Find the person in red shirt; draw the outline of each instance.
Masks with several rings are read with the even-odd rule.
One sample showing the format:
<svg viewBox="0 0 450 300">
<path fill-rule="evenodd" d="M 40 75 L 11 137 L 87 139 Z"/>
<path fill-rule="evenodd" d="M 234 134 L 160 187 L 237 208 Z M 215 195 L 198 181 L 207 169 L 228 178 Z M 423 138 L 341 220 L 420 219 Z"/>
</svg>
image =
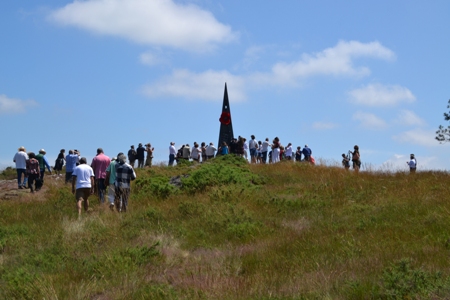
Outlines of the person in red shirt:
<svg viewBox="0 0 450 300">
<path fill-rule="evenodd" d="M 109 165 L 111 161 L 109 157 L 105 155 L 102 148 L 97 148 L 97 154 L 92 161 L 91 166 L 94 172 L 95 178 L 95 184 L 97 191 L 98 198 L 100 203 L 104 203 L 105 201 L 106 187 L 105 182 L 106 174 L 106 170 Z"/>
</svg>

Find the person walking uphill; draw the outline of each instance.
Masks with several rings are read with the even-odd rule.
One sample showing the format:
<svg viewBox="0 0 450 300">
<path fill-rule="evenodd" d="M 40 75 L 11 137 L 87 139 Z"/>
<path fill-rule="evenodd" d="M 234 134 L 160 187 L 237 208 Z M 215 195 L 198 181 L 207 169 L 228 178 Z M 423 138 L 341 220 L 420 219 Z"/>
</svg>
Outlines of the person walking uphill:
<svg viewBox="0 0 450 300">
<path fill-rule="evenodd" d="M 26 188 L 26 163 L 28 159 L 28 156 L 23 146 L 22 146 L 18 148 L 18 152 L 14 155 L 13 162 L 15 162 L 17 174 L 17 178 L 18 188 L 22 189 Z M 22 173 L 24 178 L 23 184 L 22 181 Z"/>
<path fill-rule="evenodd" d="M 91 194 L 94 194 L 94 172 L 92 168 L 88 165 L 85 157 L 82 157 L 79 162 L 81 163 L 77 166 L 75 168 L 72 175 L 72 192 L 75 196 L 79 216 L 81 216 L 82 203 L 83 201 L 85 211 L 87 212 L 89 207 L 89 203 L 88 199 Z"/>
<path fill-rule="evenodd" d="M 106 170 L 109 165 L 111 161 L 109 157 L 105 155 L 102 148 L 97 148 L 97 154 L 92 161 L 91 166 L 94 172 L 95 178 L 95 182 L 97 189 L 97 193 L 100 203 L 104 203 L 105 201 L 106 187 L 105 182 L 106 174 Z"/>
<path fill-rule="evenodd" d="M 79 155 L 73 150 L 69 150 L 69 154 L 66 157 L 66 171 L 65 182 L 67 183 L 71 180 L 72 174 L 74 170 L 77 165 L 76 165 L 79 160 Z"/>
<path fill-rule="evenodd" d="M 119 203 L 116 203 L 116 209 L 120 212 L 126 212 L 128 205 L 128 201 L 131 189 L 131 181 L 136 179 L 136 174 L 131 165 L 126 163 L 126 156 L 122 154 L 117 156 L 117 162 L 115 166 L 116 176 L 115 184 L 116 200 Z"/>
<path fill-rule="evenodd" d="M 46 152 L 44 149 L 40 149 L 38 155 L 36 155 L 36 159 L 39 161 L 40 173 L 40 178 L 39 176 L 40 181 L 39 185 L 36 186 L 36 191 L 40 190 L 44 182 L 45 168 L 47 167 L 48 170 L 51 175 L 52 171 L 52 170 L 45 156 Z"/>
<path fill-rule="evenodd" d="M 35 154 L 31 151 L 29 154 L 29 160 L 26 161 L 26 171 L 28 178 L 28 186 L 30 189 L 31 193 L 34 193 L 34 189 L 33 184 L 35 183 L 36 187 L 36 191 L 39 186 L 37 182 L 39 178 L 40 174 L 40 169 L 39 162 L 36 158 Z"/>
</svg>

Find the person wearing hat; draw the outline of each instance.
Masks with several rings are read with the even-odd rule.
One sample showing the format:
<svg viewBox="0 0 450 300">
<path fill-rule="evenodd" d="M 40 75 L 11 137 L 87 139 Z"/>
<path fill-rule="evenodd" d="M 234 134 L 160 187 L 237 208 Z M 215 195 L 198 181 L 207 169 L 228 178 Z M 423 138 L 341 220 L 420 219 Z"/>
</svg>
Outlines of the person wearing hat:
<svg viewBox="0 0 450 300">
<path fill-rule="evenodd" d="M 23 146 L 22 146 L 18 148 L 18 152 L 14 155 L 13 161 L 16 165 L 17 177 L 18 189 L 22 189 L 26 188 L 27 179 L 26 178 L 26 161 L 28 160 L 28 156 Z M 22 181 L 22 173 L 24 176 L 24 180 L 22 184 Z"/>
<path fill-rule="evenodd" d="M 149 142 L 145 145 L 146 147 L 145 151 L 147 152 L 147 156 L 145 164 L 145 166 L 151 167 L 152 165 L 153 153 L 154 149 Z"/>
<path fill-rule="evenodd" d="M 137 151 L 137 157 L 136 157 L 138 161 L 138 168 L 142 168 L 144 167 L 145 153 L 146 149 L 143 147 L 142 143 L 139 143 L 138 147 L 136 153 Z"/>
<path fill-rule="evenodd" d="M 44 149 L 40 149 L 38 155 L 36 155 L 36 158 L 39 162 L 40 172 L 40 176 L 36 183 L 36 191 L 39 191 L 42 186 L 44 182 L 45 167 L 47 167 L 48 170 L 51 175 L 52 171 L 52 170 L 45 156 L 46 152 Z"/>
<path fill-rule="evenodd" d="M 415 173 L 416 171 L 417 165 L 417 161 L 414 154 L 410 154 L 410 161 L 406 163 L 408 164 L 410 169 L 410 173 Z"/>
<path fill-rule="evenodd" d="M 126 156 L 122 154 L 117 156 L 117 162 L 115 166 L 116 175 L 115 184 L 116 209 L 120 212 L 126 212 L 128 205 L 128 201 L 131 189 L 131 181 L 136 179 L 136 173 L 130 165 L 126 163 Z"/>
<path fill-rule="evenodd" d="M 173 166 L 174 161 L 177 154 L 177 149 L 175 147 L 175 143 L 173 142 L 171 142 L 169 148 L 169 161 L 168 166 Z"/>
</svg>

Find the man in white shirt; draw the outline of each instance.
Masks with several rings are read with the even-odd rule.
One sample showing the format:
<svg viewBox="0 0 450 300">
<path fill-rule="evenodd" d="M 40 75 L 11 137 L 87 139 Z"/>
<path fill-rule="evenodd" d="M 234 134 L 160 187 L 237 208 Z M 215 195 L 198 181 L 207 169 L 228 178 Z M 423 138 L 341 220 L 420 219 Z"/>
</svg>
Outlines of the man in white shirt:
<svg viewBox="0 0 450 300">
<path fill-rule="evenodd" d="M 87 212 L 89 205 L 88 199 L 91 194 L 94 194 L 94 178 L 95 178 L 93 169 L 88 165 L 87 166 L 87 161 L 85 157 L 80 158 L 80 165 L 76 166 L 72 174 L 72 192 L 75 196 L 77 203 L 77 205 L 79 216 L 81 215 L 81 203 L 84 202 L 84 208 Z"/>
<path fill-rule="evenodd" d="M 292 144 L 290 143 L 288 143 L 287 147 L 285 149 L 285 156 L 287 160 L 292 160 Z"/>
<path fill-rule="evenodd" d="M 416 172 L 417 162 L 415 158 L 415 156 L 416 155 L 412 154 L 410 156 L 410 161 L 406 163 L 409 165 L 410 169 L 410 173 L 414 173 Z"/>
<path fill-rule="evenodd" d="M 18 189 L 26 189 L 27 178 L 25 177 L 26 175 L 26 161 L 28 160 L 28 156 L 23 146 L 21 146 L 18 150 L 13 159 L 13 163 L 14 161 L 16 165 L 17 177 Z M 22 181 L 22 173 L 24 176 L 24 180 L 22 184 Z"/>
<path fill-rule="evenodd" d="M 215 153 L 217 150 L 217 148 L 213 145 L 212 141 L 206 149 L 206 151 L 207 159 L 211 159 L 214 158 L 215 154 Z"/>
<path fill-rule="evenodd" d="M 172 167 L 175 160 L 176 154 L 177 156 L 177 151 L 175 147 L 175 143 L 173 142 L 170 143 L 169 152 L 169 161 L 168 165 Z"/>
</svg>

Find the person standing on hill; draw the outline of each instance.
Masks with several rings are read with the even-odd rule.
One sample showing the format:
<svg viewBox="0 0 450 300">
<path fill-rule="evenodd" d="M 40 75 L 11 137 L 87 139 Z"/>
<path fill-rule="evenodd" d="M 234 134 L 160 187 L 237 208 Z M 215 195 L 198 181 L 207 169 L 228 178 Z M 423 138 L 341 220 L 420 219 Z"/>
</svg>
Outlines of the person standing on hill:
<svg viewBox="0 0 450 300">
<path fill-rule="evenodd" d="M 131 189 L 131 181 L 136 179 L 136 173 L 130 165 L 126 163 L 126 158 L 123 154 L 118 156 L 117 161 L 118 161 L 115 166 L 116 176 L 115 184 L 116 200 L 120 202 L 116 204 L 116 209 L 120 212 L 126 212 L 128 205 L 128 201 Z"/>
<path fill-rule="evenodd" d="M 354 152 L 353 150 L 352 155 L 353 169 L 357 172 L 359 172 L 361 165 L 360 154 L 359 150 L 359 146 L 357 145 L 354 146 Z"/>
<path fill-rule="evenodd" d="M 192 158 L 194 162 L 198 163 L 200 159 L 201 155 L 201 149 L 196 141 L 195 143 L 194 141 L 194 145 L 191 152 L 191 158 Z"/>
<path fill-rule="evenodd" d="M 276 163 L 280 161 L 280 145 L 281 145 L 278 137 L 275 137 L 272 144 L 272 150 L 271 161 L 272 163 Z"/>
<path fill-rule="evenodd" d="M 128 154 L 129 165 L 130 164 L 134 169 L 135 165 L 135 162 L 137 157 L 137 153 L 135 149 L 134 145 L 131 145 L 131 146 L 127 154 Z"/>
<path fill-rule="evenodd" d="M 270 145 L 269 140 L 269 138 L 266 138 L 264 142 L 263 141 L 261 150 L 262 154 L 262 160 L 263 164 L 266 164 L 267 162 L 268 153 Z"/>
<path fill-rule="evenodd" d="M 251 135 L 251 140 L 249 142 L 249 147 L 250 153 L 251 163 L 256 163 L 257 155 L 256 150 L 257 152 L 258 144 L 256 140 L 255 135 Z"/>
<path fill-rule="evenodd" d="M 18 152 L 14 155 L 13 162 L 15 162 L 17 174 L 17 177 L 18 189 L 22 189 L 26 188 L 26 163 L 28 159 L 28 156 L 23 146 L 22 146 L 18 148 Z M 22 174 L 24 178 L 23 184 L 22 181 Z"/>
<path fill-rule="evenodd" d="M 191 150 L 189 144 L 186 144 L 183 149 L 182 157 L 183 159 L 188 161 L 191 155 Z"/>
<path fill-rule="evenodd" d="M 44 180 L 45 170 L 46 167 L 51 175 L 52 171 L 52 170 L 45 156 L 46 152 L 44 149 L 40 149 L 38 155 L 36 155 L 36 159 L 39 161 L 40 171 L 40 175 L 39 179 L 41 180 L 41 184 L 43 184 Z M 40 188 L 41 187 L 37 188 L 36 189 L 37 192 Z"/>
<path fill-rule="evenodd" d="M 215 154 L 217 150 L 213 143 L 211 141 L 209 145 L 206 149 L 206 151 L 207 159 L 211 159 L 214 158 Z"/>
<path fill-rule="evenodd" d="M 95 178 L 95 184 L 97 188 L 97 193 L 99 200 L 101 204 L 105 202 L 106 184 L 105 186 L 106 170 L 109 165 L 111 161 L 109 157 L 105 155 L 102 148 L 97 148 L 97 154 L 92 161 L 91 166 L 94 172 Z"/>
<path fill-rule="evenodd" d="M 297 162 L 301 162 L 302 153 L 301 148 L 300 146 L 297 146 L 297 149 L 295 155 L 295 159 Z"/>
<path fill-rule="evenodd" d="M 304 157 L 304 160 L 310 162 L 312 153 L 312 150 L 308 147 L 307 143 L 303 148 L 302 153 Z"/>
<path fill-rule="evenodd" d="M 149 143 L 145 145 L 146 147 L 145 151 L 147 152 L 146 163 L 145 161 L 145 166 L 151 167 L 152 165 L 153 153 L 154 149 L 151 145 L 150 143 Z"/>
<path fill-rule="evenodd" d="M 406 163 L 408 164 L 410 169 L 410 173 L 415 173 L 416 171 L 417 165 L 417 161 L 414 154 L 410 154 L 410 161 Z"/>
<path fill-rule="evenodd" d="M 168 166 L 173 166 L 175 159 L 175 158 L 177 154 L 177 149 L 175 147 L 175 143 L 173 142 L 171 142 L 169 148 L 169 161 Z"/>
<path fill-rule="evenodd" d="M 36 158 L 35 154 L 31 151 L 28 155 L 29 159 L 26 162 L 26 171 L 28 179 L 28 186 L 30 189 L 31 193 L 34 193 L 34 189 L 33 185 L 35 185 L 36 189 L 40 186 L 36 183 L 39 178 L 40 174 L 40 169 L 39 162 Z"/>
<path fill-rule="evenodd" d="M 292 160 L 292 153 L 293 155 L 292 144 L 290 143 L 289 142 L 285 149 L 285 158 L 288 160 Z"/>
<path fill-rule="evenodd" d="M 67 183 L 71 180 L 73 172 L 79 159 L 79 155 L 74 152 L 74 150 L 69 150 L 69 154 L 66 157 L 66 173 L 65 182 Z"/>
<path fill-rule="evenodd" d="M 139 143 L 138 147 L 136 153 L 137 151 L 137 155 L 136 157 L 138 161 L 138 168 L 144 168 L 145 150 L 145 149 L 142 145 L 142 143 Z"/>
<path fill-rule="evenodd" d="M 55 161 L 55 165 L 54 169 L 55 173 L 59 176 L 61 175 L 62 168 L 63 168 L 65 160 L 65 155 L 64 157 L 65 151 L 65 149 L 61 149 L 59 154 L 58 155 L 57 159 Z"/>
<path fill-rule="evenodd" d="M 349 157 L 344 154 L 342 154 L 342 164 L 347 171 L 350 167 L 350 161 Z"/>
<path fill-rule="evenodd" d="M 79 165 L 74 168 L 72 175 L 72 192 L 75 196 L 79 216 L 81 216 L 82 203 L 83 201 L 85 211 L 87 212 L 89 207 L 89 203 L 88 199 L 90 195 L 94 194 L 94 178 L 95 178 L 93 169 L 87 164 L 87 159 L 83 156 L 79 161 Z"/>
</svg>

